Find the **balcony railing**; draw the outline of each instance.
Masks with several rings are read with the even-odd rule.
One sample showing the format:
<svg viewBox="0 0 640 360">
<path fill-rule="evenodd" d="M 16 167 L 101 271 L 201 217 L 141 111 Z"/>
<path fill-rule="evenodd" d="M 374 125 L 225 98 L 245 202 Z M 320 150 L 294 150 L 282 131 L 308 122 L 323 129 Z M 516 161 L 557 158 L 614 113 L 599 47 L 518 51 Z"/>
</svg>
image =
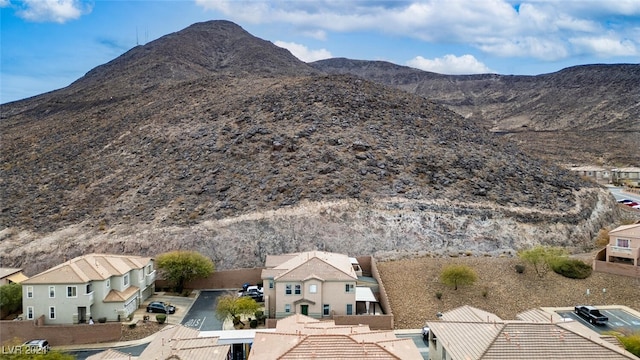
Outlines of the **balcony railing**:
<svg viewBox="0 0 640 360">
<path fill-rule="evenodd" d="M 152 284 L 155 281 L 156 277 L 156 272 L 154 269 L 154 271 L 147 275 L 146 276 L 146 286 L 148 286 Z"/>
<path fill-rule="evenodd" d="M 622 247 L 611 245 L 607 245 L 607 254 L 613 256 L 635 259 L 639 259 L 640 248 L 634 247 L 636 248 L 630 247 Z"/>
<path fill-rule="evenodd" d="M 92 291 L 91 293 L 87 294 L 85 294 L 89 306 L 94 304 L 94 292 Z"/>
</svg>

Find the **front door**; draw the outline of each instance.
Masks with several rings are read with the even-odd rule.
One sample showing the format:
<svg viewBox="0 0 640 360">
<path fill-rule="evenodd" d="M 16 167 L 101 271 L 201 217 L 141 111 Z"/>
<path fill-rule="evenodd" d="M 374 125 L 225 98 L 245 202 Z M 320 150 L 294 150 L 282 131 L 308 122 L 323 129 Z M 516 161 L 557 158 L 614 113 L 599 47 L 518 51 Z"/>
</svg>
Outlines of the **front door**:
<svg viewBox="0 0 640 360">
<path fill-rule="evenodd" d="M 86 307 L 78 307 L 78 322 L 81 323 L 86 323 Z"/>
<path fill-rule="evenodd" d="M 308 305 L 301 305 L 301 313 L 304 315 L 308 316 Z"/>
</svg>

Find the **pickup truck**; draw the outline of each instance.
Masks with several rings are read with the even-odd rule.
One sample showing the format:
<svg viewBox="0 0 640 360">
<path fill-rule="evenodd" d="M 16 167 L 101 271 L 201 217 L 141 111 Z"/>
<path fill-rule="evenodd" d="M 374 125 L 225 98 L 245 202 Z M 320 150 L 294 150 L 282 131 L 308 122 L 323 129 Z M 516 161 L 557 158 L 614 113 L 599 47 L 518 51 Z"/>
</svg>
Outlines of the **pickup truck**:
<svg viewBox="0 0 640 360">
<path fill-rule="evenodd" d="M 575 306 L 575 313 L 588 321 L 594 325 L 605 325 L 608 321 L 608 317 L 602 315 L 598 309 L 592 306 L 587 306 L 581 305 L 579 306 Z"/>
</svg>

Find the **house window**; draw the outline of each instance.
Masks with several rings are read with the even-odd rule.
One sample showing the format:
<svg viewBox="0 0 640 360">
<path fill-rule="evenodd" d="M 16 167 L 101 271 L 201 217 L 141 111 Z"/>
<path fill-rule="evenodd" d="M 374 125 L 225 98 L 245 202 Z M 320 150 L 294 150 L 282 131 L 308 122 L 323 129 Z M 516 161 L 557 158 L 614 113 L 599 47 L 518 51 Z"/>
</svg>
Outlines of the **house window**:
<svg viewBox="0 0 640 360">
<path fill-rule="evenodd" d="M 286 284 L 285 287 L 285 294 L 287 295 L 291 295 L 292 293 L 291 285 L 290 284 Z"/>
<path fill-rule="evenodd" d="M 151 274 L 152 270 L 151 264 L 147 265 L 147 274 Z"/>
<path fill-rule="evenodd" d="M 49 309 L 49 319 L 55 319 L 56 317 L 55 307 L 54 306 L 50 306 Z"/>
<path fill-rule="evenodd" d="M 105 283 L 106 288 L 109 289 L 110 287 L 110 279 L 107 279 Z"/>
<path fill-rule="evenodd" d="M 630 247 L 629 240 L 627 239 L 619 239 L 618 237 L 617 242 L 617 246 L 620 247 L 624 248 L 628 248 Z"/>
<path fill-rule="evenodd" d="M 27 298 L 33 298 L 33 286 L 27 286 Z"/>
<path fill-rule="evenodd" d="M 353 305 L 351 304 L 347 304 L 346 307 L 346 315 L 353 315 Z"/>
<path fill-rule="evenodd" d="M 285 313 L 290 313 L 291 311 L 291 305 L 289 304 L 285 304 Z"/>
<path fill-rule="evenodd" d="M 295 293 L 296 295 L 300 295 L 301 293 L 301 285 L 297 284 L 296 286 L 295 284 Z"/>
<path fill-rule="evenodd" d="M 272 289 L 274 288 L 274 282 L 270 280 L 269 283 L 269 288 Z"/>
<path fill-rule="evenodd" d="M 314 294 L 317 293 L 317 286 L 316 284 L 313 284 L 309 285 L 309 293 L 310 293 Z"/>
<path fill-rule="evenodd" d="M 92 283 L 88 283 L 86 286 L 86 294 L 91 294 L 89 293 L 93 292 L 92 285 Z"/>
<path fill-rule="evenodd" d="M 32 306 L 28 306 L 30 307 L 27 307 L 27 319 L 32 320 L 34 317 L 34 308 Z"/>
<path fill-rule="evenodd" d="M 49 298 L 55 298 L 55 286 L 49 286 Z"/>
<path fill-rule="evenodd" d="M 330 312 L 330 305 L 328 304 L 323 304 L 323 316 L 329 316 Z"/>
<path fill-rule="evenodd" d="M 129 274 L 125 274 L 123 277 L 123 286 L 126 287 L 129 285 Z"/>
<path fill-rule="evenodd" d="M 354 292 L 354 285 L 352 284 L 345 284 L 345 291 L 346 293 L 350 293 Z"/>
<path fill-rule="evenodd" d="M 75 286 L 67 286 L 67 296 L 68 298 L 72 298 L 77 297 L 77 287 Z"/>
</svg>

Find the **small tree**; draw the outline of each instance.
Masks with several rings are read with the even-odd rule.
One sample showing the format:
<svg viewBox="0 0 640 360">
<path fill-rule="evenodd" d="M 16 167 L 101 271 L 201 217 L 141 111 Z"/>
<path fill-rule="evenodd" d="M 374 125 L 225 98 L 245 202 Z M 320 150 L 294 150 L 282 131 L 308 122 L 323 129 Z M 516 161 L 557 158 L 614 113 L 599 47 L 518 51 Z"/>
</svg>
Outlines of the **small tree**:
<svg viewBox="0 0 640 360">
<path fill-rule="evenodd" d="M 441 282 L 447 285 L 455 287 L 453 288 L 457 291 L 458 285 L 469 285 L 473 284 L 477 280 L 477 276 L 473 269 L 467 266 L 463 265 L 450 265 L 444 268 L 440 276 Z"/>
<path fill-rule="evenodd" d="M 234 321 L 239 321 L 240 315 L 254 315 L 261 307 L 253 298 L 245 296 L 239 297 L 234 294 L 226 294 L 218 298 L 216 309 L 216 316 L 221 322 L 231 317 Z"/>
<path fill-rule="evenodd" d="M 157 267 L 162 270 L 164 278 L 171 283 L 175 291 L 179 293 L 183 291 L 185 283 L 196 278 L 203 278 L 212 274 L 214 270 L 214 265 L 212 260 L 195 251 L 173 251 L 161 254 L 156 257 Z"/>
<path fill-rule="evenodd" d="M 553 262 L 566 255 L 566 251 L 564 249 L 556 247 L 540 246 L 535 246 L 533 248 L 519 252 L 518 256 L 525 261 L 529 263 L 533 266 L 536 273 L 539 278 L 543 278 L 549 270 Z"/>
<path fill-rule="evenodd" d="M 21 309 L 22 305 L 22 285 L 15 283 L 0 286 L 0 306 L 7 314 L 11 314 L 16 312 Z"/>
</svg>

